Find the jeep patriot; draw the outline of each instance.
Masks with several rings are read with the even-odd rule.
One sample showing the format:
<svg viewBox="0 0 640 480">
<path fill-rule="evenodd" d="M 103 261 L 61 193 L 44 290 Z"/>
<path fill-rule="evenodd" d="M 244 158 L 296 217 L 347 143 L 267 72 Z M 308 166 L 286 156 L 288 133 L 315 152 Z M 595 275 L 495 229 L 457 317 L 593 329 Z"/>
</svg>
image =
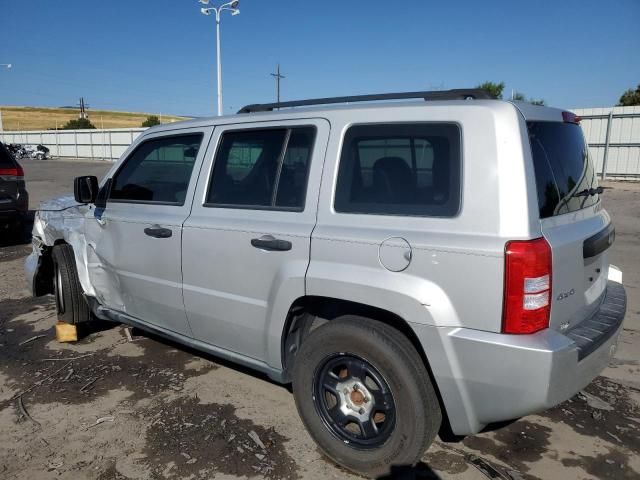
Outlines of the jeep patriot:
<svg viewBox="0 0 640 480">
<path fill-rule="evenodd" d="M 59 321 L 76 324 L 97 318 L 129 324 L 262 372 L 278 382 L 291 383 L 297 409 L 310 434 L 328 457 L 349 469 L 367 476 L 384 475 L 392 465 L 414 465 L 441 430 L 464 436 L 477 433 L 491 423 L 513 419 L 554 406 L 588 385 L 609 364 L 627 307 L 621 271 L 609 263 L 608 252 L 615 234 L 578 120 L 570 111 L 494 99 L 480 90 L 455 90 L 321 99 L 247 106 L 235 115 L 160 125 L 144 131 L 100 182 L 94 177 L 76 177 L 73 195 L 45 203 L 34 219 L 33 252 L 26 261 L 26 275 L 34 295 L 54 294 Z"/>
</svg>

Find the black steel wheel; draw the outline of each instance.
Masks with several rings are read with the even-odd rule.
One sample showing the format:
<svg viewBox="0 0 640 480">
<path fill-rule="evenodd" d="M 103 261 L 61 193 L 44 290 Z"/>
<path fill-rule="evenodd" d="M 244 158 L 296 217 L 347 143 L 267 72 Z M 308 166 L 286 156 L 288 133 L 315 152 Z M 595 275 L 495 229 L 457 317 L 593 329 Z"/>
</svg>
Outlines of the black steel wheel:
<svg viewBox="0 0 640 480">
<path fill-rule="evenodd" d="M 378 477 L 389 474 L 391 465 L 415 465 L 438 433 L 442 417 L 436 394 L 422 359 L 410 341 L 398 330 L 377 320 L 345 314 L 312 330 L 304 340 L 294 360 L 293 371 L 293 391 L 298 411 L 307 429 L 322 451 L 335 462 L 361 475 Z"/>
<path fill-rule="evenodd" d="M 336 354 L 328 357 L 316 370 L 314 385 L 314 400 L 318 413 L 332 433 L 340 440 L 357 448 L 367 449 L 380 447 L 390 436 L 395 425 L 395 404 L 391 390 L 384 378 L 369 362 L 357 356 L 349 354 Z"/>
</svg>

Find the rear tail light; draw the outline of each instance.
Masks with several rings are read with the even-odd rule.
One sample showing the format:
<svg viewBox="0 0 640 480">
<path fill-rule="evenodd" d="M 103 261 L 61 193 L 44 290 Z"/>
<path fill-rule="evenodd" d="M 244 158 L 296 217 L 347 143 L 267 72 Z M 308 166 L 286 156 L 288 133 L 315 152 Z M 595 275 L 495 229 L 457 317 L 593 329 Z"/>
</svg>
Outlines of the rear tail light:
<svg viewBox="0 0 640 480">
<path fill-rule="evenodd" d="M 575 114 L 571 112 L 565 111 L 563 111 L 562 114 L 563 121 L 566 123 L 570 123 L 579 124 L 581 120 L 581 117 L 580 117 Z"/>
<path fill-rule="evenodd" d="M 530 334 L 549 327 L 552 278 L 552 262 L 550 246 L 543 237 L 535 240 L 525 241 L 508 241 L 505 248 L 505 268 L 503 318 L 502 332 L 510 334 Z"/>
<path fill-rule="evenodd" d="M 24 173 L 23 169 L 20 165 L 16 165 L 16 167 L 6 168 L 0 168 L 0 176 L 7 177 L 24 177 Z"/>
</svg>

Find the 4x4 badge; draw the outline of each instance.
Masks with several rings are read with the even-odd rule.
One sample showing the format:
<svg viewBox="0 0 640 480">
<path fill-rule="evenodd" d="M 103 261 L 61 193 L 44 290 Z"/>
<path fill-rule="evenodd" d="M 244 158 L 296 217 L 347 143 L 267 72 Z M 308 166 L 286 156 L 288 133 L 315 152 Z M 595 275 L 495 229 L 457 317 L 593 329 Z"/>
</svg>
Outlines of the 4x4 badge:
<svg viewBox="0 0 640 480">
<path fill-rule="evenodd" d="M 561 292 L 557 297 L 557 301 L 560 301 L 565 299 L 575 294 L 575 289 L 571 289 L 570 291 L 566 292 Z"/>
</svg>

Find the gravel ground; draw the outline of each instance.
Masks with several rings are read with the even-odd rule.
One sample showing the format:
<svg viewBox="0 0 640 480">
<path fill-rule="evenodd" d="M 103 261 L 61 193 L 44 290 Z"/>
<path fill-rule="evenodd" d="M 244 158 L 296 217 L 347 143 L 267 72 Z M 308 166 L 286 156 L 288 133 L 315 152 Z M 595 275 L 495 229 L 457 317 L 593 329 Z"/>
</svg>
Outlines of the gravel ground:
<svg viewBox="0 0 640 480">
<path fill-rule="evenodd" d="M 21 267 L 30 247 L 0 239 L 0 309 L 0 479 L 110 479 L 286 478 L 356 478 L 324 459 L 302 426 L 289 390 L 250 371 L 134 330 L 133 342 L 129 341 L 122 326 L 97 324 L 81 342 L 63 345 L 53 340 L 54 306 L 51 298 L 29 298 Z M 623 268 L 628 297 L 628 314 L 616 357 L 606 371 L 581 393 L 565 403 L 538 415 L 531 415 L 502 428 L 452 443 L 437 440 L 414 471 L 396 472 L 392 478 L 521 479 L 640 478 L 640 192 L 640 184 L 608 182 L 604 201 L 616 224 L 617 238 L 611 254 L 611 262 Z M 110 163 L 55 161 L 23 161 L 33 208 L 42 199 L 70 191 L 72 177 L 81 174 L 104 174 Z"/>
</svg>

